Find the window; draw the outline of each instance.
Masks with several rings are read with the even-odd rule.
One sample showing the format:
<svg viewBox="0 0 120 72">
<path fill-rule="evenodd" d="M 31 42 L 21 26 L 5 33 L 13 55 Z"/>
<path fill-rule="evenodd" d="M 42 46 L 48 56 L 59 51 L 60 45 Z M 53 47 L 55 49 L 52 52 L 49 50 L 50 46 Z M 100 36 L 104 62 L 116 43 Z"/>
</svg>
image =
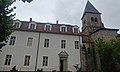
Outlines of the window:
<svg viewBox="0 0 120 72">
<path fill-rule="evenodd" d="M 32 37 L 28 37 L 27 44 L 27 46 L 32 46 L 33 38 Z"/>
<path fill-rule="evenodd" d="M 74 33 L 78 33 L 78 28 L 74 28 Z"/>
<path fill-rule="evenodd" d="M 95 22 L 98 22 L 97 18 L 95 18 Z"/>
<path fill-rule="evenodd" d="M 44 47 L 49 47 L 49 39 L 45 39 L 44 42 Z"/>
<path fill-rule="evenodd" d="M 16 37 L 15 36 L 11 36 L 9 45 L 14 46 L 15 44 Z"/>
<path fill-rule="evenodd" d="M 30 57 L 31 56 L 27 55 L 26 54 L 24 62 L 24 66 L 29 66 L 30 62 Z"/>
<path fill-rule="evenodd" d="M 35 28 L 35 24 L 31 24 L 30 26 L 30 30 L 31 28 L 32 30 Z"/>
<path fill-rule="evenodd" d="M 51 25 L 50 24 L 46 24 L 44 30 L 49 31 L 51 30 Z"/>
<path fill-rule="evenodd" d="M 17 20 L 13 22 L 14 28 L 20 28 L 20 27 L 22 23 L 21 24 L 20 20 Z"/>
<path fill-rule="evenodd" d="M 75 41 L 75 49 L 79 49 L 79 41 Z"/>
<path fill-rule="evenodd" d="M 61 40 L 61 48 L 66 48 L 66 40 Z"/>
<path fill-rule="evenodd" d="M 19 28 L 19 22 L 15 22 L 15 23 L 14 27 L 17 28 Z"/>
<path fill-rule="evenodd" d="M 33 30 L 36 29 L 37 24 L 35 22 L 31 22 L 30 24 L 29 22 L 29 29 Z"/>
<path fill-rule="evenodd" d="M 11 61 L 12 55 L 6 55 L 5 64 L 3 65 L 10 65 Z"/>
<path fill-rule="evenodd" d="M 94 22 L 94 18 L 92 17 L 91 16 L 91 21 Z"/>
<path fill-rule="evenodd" d="M 48 66 L 48 56 L 43 56 L 43 66 Z"/>
<path fill-rule="evenodd" d="M 63 32 L 67 32 L 67 27 L 63 25 L 64 26 L 60 26 L 60 31 Z"/>
</svg>

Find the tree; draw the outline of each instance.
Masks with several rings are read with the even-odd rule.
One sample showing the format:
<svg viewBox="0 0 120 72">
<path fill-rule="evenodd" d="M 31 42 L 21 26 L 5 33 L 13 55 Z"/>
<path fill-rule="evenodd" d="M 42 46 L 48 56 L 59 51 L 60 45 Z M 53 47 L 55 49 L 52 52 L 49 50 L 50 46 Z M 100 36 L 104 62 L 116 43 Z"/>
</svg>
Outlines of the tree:
<svg viewBox="0 0 120 72">
<path fill-rule="evenodd" d="M 107 41 L 100 39 L 99 38 L 96 42 L 95 47 L 96 47 L 96 51 L 99 56 L 101 64 L 101 70 L 104 72 L 119 72 L 120 70 L 120 39 L 116 39 Z"/>
<path fill-rule="evenodd" d="M 13 31 L 13 24 L 12 26 L 13 22 L 13 18 L 15 15 L 16 14 L 12 14 L 12 13 L 15 8 L 16 7 L 9 7 L 16 1 L 14 0 L 0 0 L 0 50 L 1 52 L 1 48 L 6 45 L 7 40 L 9 36 Z"/>
</svg>

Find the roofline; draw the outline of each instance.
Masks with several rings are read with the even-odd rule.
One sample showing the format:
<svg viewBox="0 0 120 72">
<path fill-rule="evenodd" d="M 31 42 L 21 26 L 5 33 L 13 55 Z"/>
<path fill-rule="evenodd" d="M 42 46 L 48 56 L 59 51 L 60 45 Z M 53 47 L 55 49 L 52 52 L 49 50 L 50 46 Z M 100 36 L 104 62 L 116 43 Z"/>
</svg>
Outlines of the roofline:
<svg viewBox="0 0 120 72">
<path fill-rule="evenodd" d="M 17 29 L 13 29 L 16 31 L 21 31 L 30 32 L 34 32 L 38 33 L 36 32 L 43 33 L 50 33 L 48 34 L 52 33 L 50 34 L 56 34 L 67 35 L 71 35 L 78 36 L 82 36 L 81 32 L 79 33 L 66 33 L 58 32 L 60 33 L 56 32 L 50 32 L 42 31 L 30 30 L 25 30 Z"/>
<path fill-rule="evenodd" d="M 90 34 L 91 35 L 99 31 L 100 30 L 107 30 L 118 31 L 120 29 L 115 29 L 105 28 L 101 28 L 99 29 L 98 29 Z"/>
<path fill-rule="evenodd" d="M 96 14 L 100 14 L 101 15 L 103 13 L 99 13 L 89 12 L 84 12 L 84 13 L 81 19 L 82 20 L 86 13 Z"/>
</svg>

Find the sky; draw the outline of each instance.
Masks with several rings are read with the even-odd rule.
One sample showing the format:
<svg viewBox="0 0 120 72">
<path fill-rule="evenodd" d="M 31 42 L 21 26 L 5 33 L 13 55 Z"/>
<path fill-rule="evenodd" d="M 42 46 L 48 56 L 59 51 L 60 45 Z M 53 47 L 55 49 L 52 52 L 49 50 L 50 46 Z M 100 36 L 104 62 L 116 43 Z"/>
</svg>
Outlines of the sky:
<svg viewBox="0 0 120 72">
<path fill-rule="evenodd" d="M 17 7 L 14 12 L 16 13 L 15 19 L 18 19 L 24 21 L 29 21 L 30 17 L 31 19 L 32 17 L 33 21 L 37 22 L 41 22 L 48 23 L 46 22 L 52 23 L 56 23 L 56 20 L 59 20 L 59 23 L 66 24 L 74 25 L 78 25 L 80 28 L 82 24 L 81 19 L 82 16 L 84 11 L 85 5 L 86 7 L 87 0 L 34 0 L 30 3 L 24 3 L 19 0 L 12 5 Z M 105 26 L 105 27 L 109 28 L 113 28 L 120 29 L 120 21 L 119 23 L 120 17 L 120 13 L 119 15 L 120 9 L 120 0 L 89 0 L 95 7 L 101 14 L 102 12 L 102 20 Z M 120 31 L 118 32 L 119 34 L 120 32 Z"/>
</svg>

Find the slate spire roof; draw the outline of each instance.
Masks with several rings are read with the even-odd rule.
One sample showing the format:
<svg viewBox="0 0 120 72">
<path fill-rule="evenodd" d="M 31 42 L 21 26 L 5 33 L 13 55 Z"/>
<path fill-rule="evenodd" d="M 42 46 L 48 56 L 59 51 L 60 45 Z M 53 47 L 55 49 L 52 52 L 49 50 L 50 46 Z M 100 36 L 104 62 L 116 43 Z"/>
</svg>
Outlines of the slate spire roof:
<svg viewBox="0 0 120 72">
<path fill-rule="evenodd" d="M 85 14 L 86 12 L 89 13 L 87 12 L 92 13 L 100 13 L 88 0 L 84 11 Z"/>
<path fill-rule="evenodd" d="M 85 8 L 84 11 L 83 15 L 81 19 L 84 17 L 85 13 L 90 13 L 101 14 L 89 1 L 90 0 L 88 0 Z"/>
</svg>

